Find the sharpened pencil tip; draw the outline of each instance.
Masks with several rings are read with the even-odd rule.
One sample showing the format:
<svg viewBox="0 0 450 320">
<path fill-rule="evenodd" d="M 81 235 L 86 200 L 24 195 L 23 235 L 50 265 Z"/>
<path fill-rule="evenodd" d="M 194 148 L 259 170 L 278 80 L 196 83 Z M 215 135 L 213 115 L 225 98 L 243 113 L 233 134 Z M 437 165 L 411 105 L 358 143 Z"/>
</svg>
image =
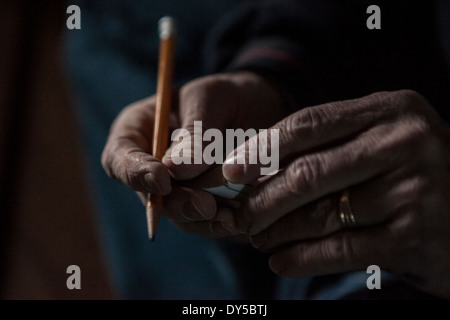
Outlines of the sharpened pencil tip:
<svg viewBox="0 0 450 320">
<path fill-rule="evenodd" d="M 147 213 L 147 224 L 148 236 L 150 241 L 154 242 L 158 225 L 159 223 L 160 216 L 162 215 L 161 210 L 161 205 L 162 197 L 160 196 L 156 196 L 152 199 L 153 200 L 148 202 L 146 213 Z"/>
</svg>

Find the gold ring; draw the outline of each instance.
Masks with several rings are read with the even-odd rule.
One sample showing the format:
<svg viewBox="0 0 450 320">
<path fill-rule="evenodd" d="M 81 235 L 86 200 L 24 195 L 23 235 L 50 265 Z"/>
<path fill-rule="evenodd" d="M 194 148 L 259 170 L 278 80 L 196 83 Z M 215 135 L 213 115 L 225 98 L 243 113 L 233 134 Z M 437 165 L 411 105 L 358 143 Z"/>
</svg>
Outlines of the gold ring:
<svg viewBox="0 0 450 320">
<path fill-rule="evenodd" d="M 342 192 L 340 199 L 339 206 L 339 216 L 341 223 L 344 228 L 353 228 L 357 226 L 357 223 L 352 211 L 349 198 L 349 189 L 347 189 Z"/>
</svg>

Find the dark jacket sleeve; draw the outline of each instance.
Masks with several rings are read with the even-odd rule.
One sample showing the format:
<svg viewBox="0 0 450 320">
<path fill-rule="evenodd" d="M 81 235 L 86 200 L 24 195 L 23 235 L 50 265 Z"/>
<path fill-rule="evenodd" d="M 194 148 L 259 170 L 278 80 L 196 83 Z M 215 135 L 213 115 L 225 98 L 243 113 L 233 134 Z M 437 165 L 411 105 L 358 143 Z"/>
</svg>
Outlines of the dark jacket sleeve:
<svg viewBox="0 0 450 320">
<path fill-rule="evenodd" d="M 433 1 L 376 1 L 381 10 L 381 29 L 369 30 L 365 23 L 371 14 L 366 12 L 372 1 L 310 0 L 286 1 L 262 1 L 243 6 L 226 16 L 211 33 L 206 50 L 207 72 L 216 72 L 238 70 L 250 70 L 274 79 L 290 98 L 295 108 L 336 100 L 349 99 L 383 90 L 413 89 L 425 95 L 448 120 L 449 97 L 448 93 L 450 86 L 448 71 L 437 36 Z"/>
</svg>

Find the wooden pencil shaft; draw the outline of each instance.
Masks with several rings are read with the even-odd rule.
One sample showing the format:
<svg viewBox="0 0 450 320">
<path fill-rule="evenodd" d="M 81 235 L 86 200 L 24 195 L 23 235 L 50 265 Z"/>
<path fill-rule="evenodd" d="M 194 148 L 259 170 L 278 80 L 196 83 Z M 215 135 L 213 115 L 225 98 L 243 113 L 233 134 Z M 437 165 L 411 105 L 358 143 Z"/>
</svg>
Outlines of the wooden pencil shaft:
<svg viewBox="0 0 450 320">
<path fill-rule="evenodd" d="M 164 17 L 159 21 L 160 44 L 157 85 L 155 118 L 153 134 L 153 146 L 152 150 L 153 156 L 161 161 L 168 146 L 169 123 L 172 92 L 172 86 L 174 62 L 175 36 L 175 29 L 174 20 L 169 17 Z M 153 241 L 159 221 L 160 215 L 160 210 L 163 204 L 163 199 L 161 195 L 149 194 L 146 210 L 148 231 L 149 238 Z"/>
<path fill-rule="evenodd" d="M 153 137 L 153 156 L 160 160 L 161 160 L 168 146 L 169 121 L 171 100 L 172 96 L 172 89 L 174 50 L 175 42 L 174 35 L 165 39 L 161 40 L 160 49 L 160 53 L 158 71 L 158 79 L 155 118 Z"/>
</svg>

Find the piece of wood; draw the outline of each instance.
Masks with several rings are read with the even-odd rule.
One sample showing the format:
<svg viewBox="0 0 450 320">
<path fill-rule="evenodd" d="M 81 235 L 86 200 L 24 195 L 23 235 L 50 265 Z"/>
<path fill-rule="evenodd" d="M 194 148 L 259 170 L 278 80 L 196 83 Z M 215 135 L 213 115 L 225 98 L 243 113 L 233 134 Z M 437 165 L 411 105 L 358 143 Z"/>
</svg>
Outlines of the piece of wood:
<svg viewBox="0 0 450 320">
<path fill-rule="evenodd" d="M 204 173 L 193 179 L 188 181 L 183 181 L 179 183 L 185 187 L 201 189 L 223 198 L 238 201 L 240 202 L 245 199 L 245 198 L 254 186 L 250 184 L 235 184 L 230 182 L 223 176 L 222 171 L 222 165 L 217 165 L 212 167 Z"/>
<path fill-rule="evenodd" d="M 164 17 L 159 20 L 159 28 L 160 46 L 157 85 L 156 105 L 155 119 L 153 137 L 153 156 L 159 160 L 161 160 L 168 147 L 169 121 L 172 92 L 172 85 L 174 64 L 175 38 L 175 20 L 171 17 Z M 163 199 L 161 195 L 149 194 L 146 209 L 149 240 L 154 240 L 162 209 L 163 203 Z"/>
</svg>

